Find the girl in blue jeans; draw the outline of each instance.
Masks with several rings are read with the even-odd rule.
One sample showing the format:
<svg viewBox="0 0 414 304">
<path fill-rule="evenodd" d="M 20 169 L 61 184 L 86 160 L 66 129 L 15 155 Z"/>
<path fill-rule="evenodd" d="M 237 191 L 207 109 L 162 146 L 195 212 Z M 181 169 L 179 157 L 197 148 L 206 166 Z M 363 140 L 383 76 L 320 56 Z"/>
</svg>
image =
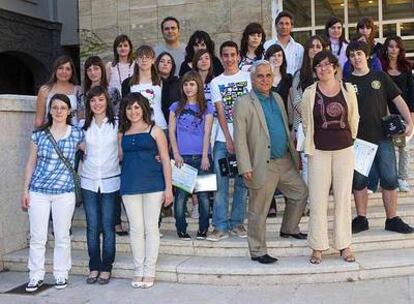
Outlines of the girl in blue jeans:
<svg viewBox="0 0 414 304">
<path fill-rule="evenodd" d="M 89 275 L 86 281 L 89 285 L 97 282 L 101 284 L 106 284 L 110 281 L 112 266 L 115 256 L 115 211 L 117 194 L 120 187 L 120 173 L 117 136 L 118 128 L 110 102 L 110 98 L 104 86 L 95 86 L 88 91 L 86 105 L 86 120 L 83 127 L 85 135 L 85 154 L 81 174 L 81 185 L 87 224 L 87 242 L 89 258 Z M 102 254 L 101 252 L 100 235 L 101 231 L 103 235 Z"/>
<path fill-rule="evenodd" d="M 185 163 L 198 169 L 200 174 L 205 174 L 209 172 L 211 160 L 210 153 L 210 137 L 212 126 L 214 108 L 211 104 L 206 102 L 204 95 L 203 82 L 199 74 L 194 71 L 189 71 L 182 77 L 181 84 L 181 99 L 170 106 L 169 127 L 169 135 L 176 167 L 180 167 Z M 175 195 L 174 211 L 176 222 L 176 226 L 178 237 L 183 240 L 192 240 L 186 231 L 187 225 L 184 209 L 187 199 L 190 194 L 178 188 Z M 197 239 L 205 239 L 206 237 L 209 225 L 209 205 L 208 192 L 197 192 L 199 203 L 199 229 L 197 233 Z"/>
</svg>

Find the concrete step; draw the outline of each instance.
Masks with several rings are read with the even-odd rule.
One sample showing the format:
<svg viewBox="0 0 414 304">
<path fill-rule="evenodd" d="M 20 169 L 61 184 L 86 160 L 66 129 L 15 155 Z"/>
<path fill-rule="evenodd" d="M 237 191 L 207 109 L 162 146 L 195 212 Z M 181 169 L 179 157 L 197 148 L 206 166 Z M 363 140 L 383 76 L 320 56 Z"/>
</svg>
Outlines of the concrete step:
<svg viewBox="0 0 414 304">
<path fill-rule="evenodd" d="M 210 257 L 188 256 L 166 255 L 160 254 L 157 264 L 157 271 L 156 276 L 157 280 L 184 283 L 227 285 L 263 285 L 334 282 L 364 280 L 409 275 L 414 274 L 414 248 L 403 248 L 399 249 L 379 249 L 374 252 L 359 252 L 355 254 L 357 261 L 353 263 L 346 263 L 337 254 L 331 255 L 324 255 L 322 263 L 318 265 L 313 265 L 308 262 L 309 256 L 281 257 L 277 263 L 269 265 L 263 265 L 252 261 L 247 257 Z M 117 253 L 116 260 L 112 273 L 113 277 L 132 278 L 134 271 L 134 267 L 131 255 L 127 253 Z M 4 266 L 11 271 L 27 271 L 28 248 L 5 255 L 4 260 Z M 71 274 L 82 275 L 88 275 L 88 259 L 86 251 L 72 250 L 72 265 Z M 52 271 L 52 250 L 48 249 L 46 255 L 46 271 Z"/>
<path fill-rule="evenodd" d="M 182 255 L 189 256 L 207 256 L 216 257 L 231 256 L 235 257 L 248 256 L 249 254 L 247 239 L 233 236 L 218 242 L 213 242 L 205 240 L 196 240 L 194 233 L 190 234 L 192 238 L 191 242 L 178 239 L 176 233 L 171 231 L 163 231 L 164 236 L 161 240 L 160 249 L 160 254 Z M 354 235 L 352 247 L 354 251 L 371 251 L 383 249 L 404 248 L 414 247 L 414 234 L 405 235 L 386 231 L 381 228 L 371 228 L 370 230 Z M 294 256 L 307 255 L 311 253 L 306 240 L 298 240 L 291 238 L 286 239 L 279 237 L 279 234 L 274 232 L 267 232 L 267 245 L 269 253 L 279 256 Z M 72 249 L 87 251 L 86 232 L 83 228 L 74 228 L 72 231 Z M 131 252 L 129 236 L 117 237 L 116 242 L 117 252 Z M 48 247 L 51 248 L 54 246 L 54 240 L 52 236 L 49 236 Z"/>
<path fill-rule="evenodd" d="M 384 227 L 385 221 L 385 212 L 381 200 L 381 205 L 368 206 L 368 215 L 371 227 Z M 408 198 L 401 204 L 399 204 L 398 213 L 404 220 L 414 225 L 414 199 Z M 267 218 L 267 231 L 280 231 L 280 228 L 284 212 L 284 208 L 279 209 L 276 218 Z M 86 221 L 84 211 L 82 208 L 78 208 L 75 213 L 75 214 L 72 226 L 76 227 L 86 228 Z M 162 231 L 176 231 L 175 224 L 175 217 L 166 217 L 162 219 L 161 228 Z M 187 231 L 195 233 L 198 229 L 198 219 L 193 219 L 188 217 L 186 218 L 188 225 Z M 309 216 L 305 216 L 301 218 L 300 228 L 303 230 L 307 230 Z M 329 227 L 332 228 L 333 222 L 333 209 L 329 209 L 328 212 Z M 353 216 L 355 216 L 356 212 L 354 207 L 352 207 L 353 212 Z M 123 223 L 124 227 L 127 228 L 127 223 Z M 247 218 L 244 223 L 247 225 Z M 284 207 L 284 203 L 280 205 Z"/>
</svg>

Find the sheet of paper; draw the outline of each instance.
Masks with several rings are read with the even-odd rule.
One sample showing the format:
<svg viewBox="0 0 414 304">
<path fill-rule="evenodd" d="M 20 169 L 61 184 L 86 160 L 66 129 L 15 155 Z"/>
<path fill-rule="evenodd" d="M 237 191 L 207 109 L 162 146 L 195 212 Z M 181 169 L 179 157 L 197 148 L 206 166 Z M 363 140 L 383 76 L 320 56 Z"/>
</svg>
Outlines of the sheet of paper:
<svg viewBox="0 0 414 304">
<path fill-rule="evenodd" d="M 171 159 L 172 171 L 172 184 L 177 187 L 189 193 L 193 193 L 198 173 L 197 169 L 189 165 L 185 164 L 179 168 L 175 166 L 175 161 Z"/>
<path fill-rule="evenodd" d="M 368 176 L 376 154 L 378 147 L 378 145 L 359 139 L 356 139 L 354 143 L 355 166 L 355 170 L 364 176 Z"/>
<path fill-rule="evenodd" d="M 204 174 L 202 175 L 198 175 L 195 186 L 194 192 L 202 192 L 213 191 L 217 191 L 217 178 L 216 174 Z"/>
</svg>

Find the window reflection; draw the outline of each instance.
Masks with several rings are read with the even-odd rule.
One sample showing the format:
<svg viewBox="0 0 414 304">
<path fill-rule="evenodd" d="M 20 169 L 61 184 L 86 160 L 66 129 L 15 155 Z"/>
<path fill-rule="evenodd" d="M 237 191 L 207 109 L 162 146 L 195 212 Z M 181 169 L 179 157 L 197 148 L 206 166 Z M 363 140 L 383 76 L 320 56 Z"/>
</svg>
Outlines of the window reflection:
<svg viewBox="0 0 414 304">
<path fill-rule="evenodd" d="M 403 0 L 393 1 L 387 0 L 389 1 L 382 1 L 383 17 L 384 20 L 400 19 L 405 18 L 413 18 L 414 16 L 414 2 L 411 0 Z"/>
<path fill-rule="evenodd" d="M 340 18 L 343 22 L 344 18 L 344 11 L 343 0 L 333 0 L 329 1 L 323 0 L 315 0 L 315 21 L 316 25 L 325 25 L 326 21 L 331 17 L 334 16 Z"/>
<path fill-rule="evenodd" d="M 311 7 L 311 1 L 309 0 L 291 0 L 289 1 L 284 1 L 283 4 L 283 10 L 285 10 L 290 12 L 295 15 L 294 16 L 294 27 L 308 27 L 312 26 Z"/>
<path fill-rule="evenodd" d="M 358 22 L 360 18 L 365 16 L 370 17 L 372 17 L 376 22 L 378 19 L 378 0 L 365 0 L 361 1 L 353 0 L 348 0 L 348 7 L 349 23 Z"/>
</svg>

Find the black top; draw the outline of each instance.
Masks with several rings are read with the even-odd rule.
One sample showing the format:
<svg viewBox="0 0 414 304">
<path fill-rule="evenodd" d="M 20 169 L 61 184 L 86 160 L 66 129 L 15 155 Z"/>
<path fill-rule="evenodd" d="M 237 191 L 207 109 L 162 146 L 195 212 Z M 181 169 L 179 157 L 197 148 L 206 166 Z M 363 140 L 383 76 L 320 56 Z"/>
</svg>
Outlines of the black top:
<svg viewBox="0 0 414 304">
<path fill-rule="evenodd" d="M 214 56 L 213 59 L 213 72 L 215 78 L 217 76 L 224 72 L 224 70 L 220 61 L 217 57 Z M 187 72 L 192 70 L 192 68 L 188 65 L 188 61 L 184 61 L 181 65 L 179 72 L 179 76 L 181 77 Z"/>
<path fill-rule="evenodd" d="M 347 148 L 353 145 L 352 133 L 351 132 L 348 120 L 348 109 L 346 101 L 341 89 L 337 95 L 330 97 L 325 95 L 320 91 L 319 87 L 317 87 L 313 112 L 314 122 L 314 143 L 317 150 L 334 151 Z"/>
<path fill-rule="evenodd" d="M 402 92 L 401 95 L 406 103 L 409 109 L 413 114 L 414 110 L 414 84 L 413 77 L 411 71 L 406 71 L 408 72 L 402 72 L 400 75 L 396 76 L 389 75 L 394 82 L 399 88 Z M 399 112 L 392 100 L 388 100 L 388 104 L 389 110 L 391 114 L 399 114 Z"/>
<path fill-rule="evenodd" d="M 381 118 L 387 115 L 387 101 L 393 99 L 402 93 L 401 92 L 391 79 L 385 72 L 379 71 L 370 71 L 368 74 L 361 76 L 350 75 L 346 81 L 352 83 L 356 90 L 360 118 L 357 138 L 365 140 L 377 144 L 380 140 L 386 139 L 382 128 Z"/>
<path fill-rule="evenodd" d="M 272 87 L 270 91 L 275 92 L 279 94 L 282 98 L 284 102 L 285 108 L 286 109 L 288 109 L 288 99 L 289 91 L 292 85 L 292 82 L 293 78 L 291 74 L 287 74 L 286 77 L 282 78 L 278 84 L 277 87 Z"/>
<path fill-rule="evenodd" d="M 162 79 L 162 89 L 161 106 L 163 114 L 166 119 L 167 123 L 169 122 L 169 108 L 171 104 L 177 101 L 179 101 L 181 95 L 180 84 L 180 80 L 175 76 L 174 76 L 167 79 Z"/>
</svg>

